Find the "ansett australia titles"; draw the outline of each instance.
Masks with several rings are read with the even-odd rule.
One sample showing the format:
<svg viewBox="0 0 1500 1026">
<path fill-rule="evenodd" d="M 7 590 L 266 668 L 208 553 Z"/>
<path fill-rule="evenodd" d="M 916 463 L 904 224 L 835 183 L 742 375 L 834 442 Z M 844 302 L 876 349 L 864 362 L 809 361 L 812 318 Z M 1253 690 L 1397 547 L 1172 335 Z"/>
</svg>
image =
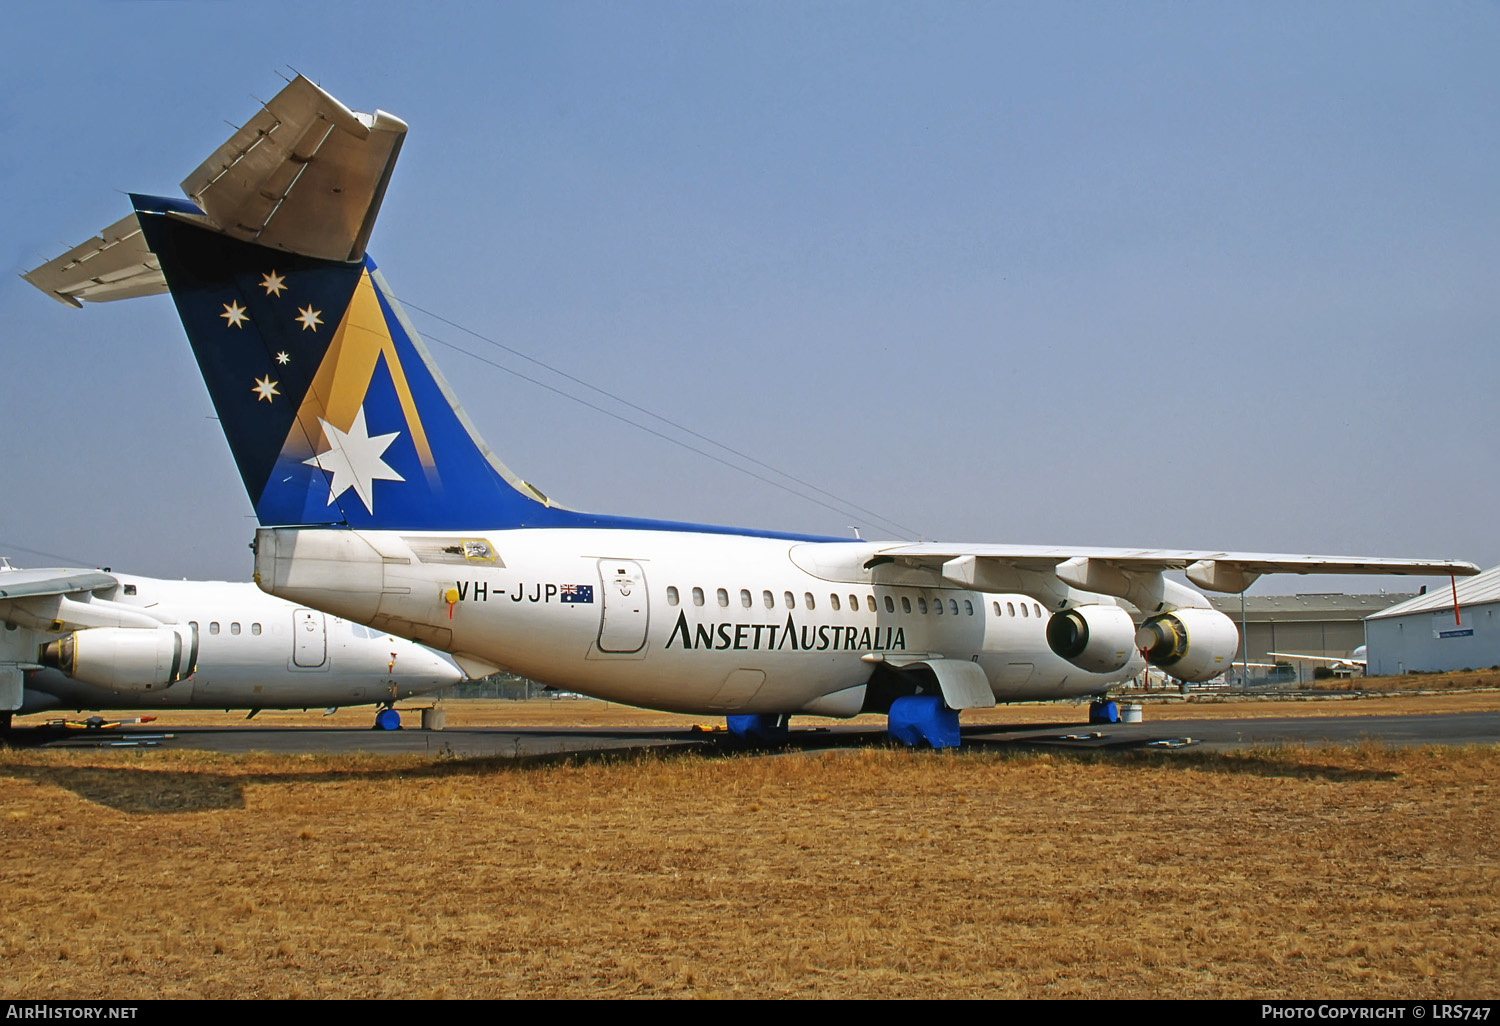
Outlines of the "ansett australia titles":
<svg viewBox="0 0 1500 1026">
<path fill-rule="evenodd" d="M 685 612 L 680 614 L 664 648 L 775 651 L 905 651 L 904 627 L 896 626 L 859 627 L 832 625 L 797 625 L 789 614 L 785 624 L 714 623 L 689 625 Z"/>
</svg>

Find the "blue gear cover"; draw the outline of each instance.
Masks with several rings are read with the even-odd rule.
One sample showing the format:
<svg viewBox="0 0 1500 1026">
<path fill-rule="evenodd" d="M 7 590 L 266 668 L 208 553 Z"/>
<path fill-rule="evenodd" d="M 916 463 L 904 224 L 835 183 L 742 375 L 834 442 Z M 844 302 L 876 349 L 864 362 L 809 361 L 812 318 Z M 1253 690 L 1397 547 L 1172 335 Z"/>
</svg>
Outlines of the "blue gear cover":
<svg viewBox="0 0 1500 1026">
<path fill-rule="evenodd" d="M 959 718 L 958 712 L 947 707 L 938 695 L 919 695 L 898 698 L 893 701 L 888 716 L 888 734 L 901 743 L 913 747 L 926 743 L 935 749 L 958 747 L 960 743 Z"/>
</svg>

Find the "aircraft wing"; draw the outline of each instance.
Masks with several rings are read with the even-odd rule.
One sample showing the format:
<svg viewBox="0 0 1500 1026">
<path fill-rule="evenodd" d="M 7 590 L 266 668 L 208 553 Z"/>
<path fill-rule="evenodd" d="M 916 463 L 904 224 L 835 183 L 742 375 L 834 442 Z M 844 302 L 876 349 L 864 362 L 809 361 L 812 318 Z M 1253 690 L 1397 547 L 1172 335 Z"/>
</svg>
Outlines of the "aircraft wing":
<svg viewBox="0 0 1500 1026">
<path fill-rule="evenodd" d="M 1476 565 L 1465 561 L 1175 550 L 1017 546 L 979 544 L 957 546 L 927 543 L 890 546 L 878 550 L 871 564 L 888 561 L 939 569 L 961 561 L 971 564 L 970 578 L 988 569 L 1001 578 L 1019 573 L 1056 572 L 1066 564 L 1077 572 L 1061 575 L 1064 579 L 1085 577 L 1090 572 L 1141 574 L 1180 571 L 1194 584 L 1208 591 L 1240 593 L 1266 573 L 1381 575 L 1472 576 L 1481 572 Z"/>
<path fill-rule="evenodd" d="M 91 570 L 56 569 L 0 570 L 0 602 L 29 598 L 76 594 L 114 587 L 118 582 L 112 574 Z"/>
</svg>

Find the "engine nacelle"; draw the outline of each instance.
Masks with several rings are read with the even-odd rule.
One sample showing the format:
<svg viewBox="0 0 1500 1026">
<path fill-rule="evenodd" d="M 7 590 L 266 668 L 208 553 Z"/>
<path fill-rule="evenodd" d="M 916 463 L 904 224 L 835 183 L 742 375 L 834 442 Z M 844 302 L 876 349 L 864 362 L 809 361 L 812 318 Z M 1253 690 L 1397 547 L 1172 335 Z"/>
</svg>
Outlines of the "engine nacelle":
<svg viewBox="0 0 1500 1026">
<path fill-rule="evenodd" d="M 1083 669 L 1098 673 L 1110 673 L 1121 669 L 1129 663 L 1134 650 L 1136 628 L 1129 614 L 1118 606 L 1084 605 L 1057 612 L 1049 619 L 1046 629 L 1046 640 L 1054 653 Z"/>
<path fill-rule="evenodd" d="M 1135 636 L 1135 643 L 1149 663 L 1167 671 L 1176 678 L 1190 682 L 1204 682 L 1228 670 L 1239 645 L 1239 633 L 1232 620 L 1224 614 L 1212 609 L 1188 608 L 1147 618 Z"/>
<path fill-rule="evenodd" d="M 190 625 L 165 625 L 158 628 L 92 628 L 73 632 L 44 646 L 40 660 L 43 665 L 57 669 L 75 679 L 125 694 L 133 694 L 162 689 L 194 673 L 198 649 L 197 630 Z"/>
</svg>

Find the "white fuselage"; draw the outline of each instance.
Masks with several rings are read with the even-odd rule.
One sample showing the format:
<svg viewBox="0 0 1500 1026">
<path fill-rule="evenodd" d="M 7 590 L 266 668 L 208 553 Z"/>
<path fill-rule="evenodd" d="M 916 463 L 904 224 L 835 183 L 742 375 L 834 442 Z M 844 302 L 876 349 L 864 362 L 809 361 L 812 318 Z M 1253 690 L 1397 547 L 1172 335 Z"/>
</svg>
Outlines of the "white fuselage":
<svg viewBox="0 0 1500 1026">
<path fill-rule="evenodd" d="M 267 595 L 250 583 L 169 581 L 116 574 L 121 584 L 105 598 L 114 603 L 137 607 L 164 623 L 196 625 L 198 644 L 196 671 L 181 681 L 152 690 L 124 691 L 86 683 L 49 667 L 26 670 L 21 714 L 54 709 L 257 708 L 310 708 L 386 702 L 450 686 L 464 678 L 450 658 L 411 642 Z M 40 647 L 59 635 L 6 623 L 0 630 L 0 660 L 35 664 Z"/>
<path fill-rule="evenodd" d="M 861 687 L 881 661 L 897 666 L 930 658 L 975 662 L 982 668 L 997 701 L 1062 698 L 1097 693 L 1143 668 L 1139 655 L 1113 674 L 1089 673 L 1051 653 L 1045 639 L 1046 613 L 1033 598 L 957 589 L 932 570 L 887 563 L 866 568 L 877 543 L 801 542 L 762 537 L 672 531 L 552 528 L 455 533 L 327 530 L 262 530 L 257 539 L 256 580 L 282 597 L 415 638 L 452 653 L 471 672 L 500 668 L 569 690 L 638 706 L 703 714 L 811 712 L 853 716 L 859 707 L 830 697 Z"/>
</svg>

